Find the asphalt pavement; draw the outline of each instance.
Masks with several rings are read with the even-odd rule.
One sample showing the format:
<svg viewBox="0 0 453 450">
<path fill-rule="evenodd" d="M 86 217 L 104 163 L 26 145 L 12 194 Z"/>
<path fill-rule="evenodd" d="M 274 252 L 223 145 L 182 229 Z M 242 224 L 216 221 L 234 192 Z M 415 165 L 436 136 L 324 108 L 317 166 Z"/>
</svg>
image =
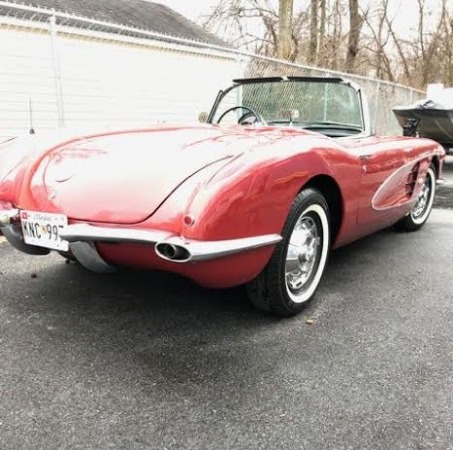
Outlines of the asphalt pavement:
<svg viewBox="0 0 453 450">
<path fill-rule="evenodd" d="M 417 233 L 404 234 L 386 230 L 334 252 L 315 300 L 301 316 L 284 321 L 254 312 L 241 288 L 223 291 L 207 290 L 176 276 L 158 273 L 127 272 L 112 276 L 94 276 L 74 264 L 66 264 L 60 256 L 32 257 L 17 253 L 5 243 L 0 243 L 0 449 L 9 449 L 301 449 L 415 449 L 453 449 L 453 209 L 453 170 L 445 175 L 452 183 L 440 188 L 435 210 L 426 226 Z"/>
</svg>

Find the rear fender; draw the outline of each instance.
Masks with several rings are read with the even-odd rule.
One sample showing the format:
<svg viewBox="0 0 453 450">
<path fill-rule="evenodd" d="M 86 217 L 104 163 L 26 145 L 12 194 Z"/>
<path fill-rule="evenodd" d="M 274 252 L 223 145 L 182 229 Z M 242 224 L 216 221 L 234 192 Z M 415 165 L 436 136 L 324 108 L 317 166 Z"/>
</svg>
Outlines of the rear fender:
<svg viewBox="0 0 453 450">
<path fill-rule="evenodd" d="M 322 174 L 332 176 L 332 172 L 326 161 L 317 152 L 308 152 L 283 160 L 276 158 L 270 161 L 250 162 L 231 164 L 221 171 L 195 195 L 185 214 L 190 219 L 183 223 L 182 234 L 189 238 L 207 240 L 229 239 L 269 234 L 280 234 L 282 230 L 291 205 L 301 188 L 314 176 Z"/>
</svg>

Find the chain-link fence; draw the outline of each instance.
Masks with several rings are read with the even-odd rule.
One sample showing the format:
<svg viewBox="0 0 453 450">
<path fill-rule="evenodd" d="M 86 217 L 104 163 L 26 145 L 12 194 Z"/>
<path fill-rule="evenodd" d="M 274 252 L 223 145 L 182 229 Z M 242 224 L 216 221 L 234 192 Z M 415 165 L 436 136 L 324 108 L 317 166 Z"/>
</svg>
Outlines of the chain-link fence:
<svg viewBox="0 0 453 450">
<path fill-rule="evenodd" d="M 392 134 L 401 132 L 392 112 L 392 107 L 413 102 L 424 97 L 424 93 L 404 86 L 353 75 L 339 73 L 254 55 L 233 49 L 120 25 L 0 0 L 0 137 L 22 133 L 32 129 L 36 131 L 68 127 L 112 128 L 150 125 L 154 123 L 195 122 L 199 113 L 210 109 L 219 89 L 227 87 L 233 78 L 271 76 L 341 76 L 354 81 L 362 87 L 368 99 L 372 121 L 378 133 Z"/>
</svg>

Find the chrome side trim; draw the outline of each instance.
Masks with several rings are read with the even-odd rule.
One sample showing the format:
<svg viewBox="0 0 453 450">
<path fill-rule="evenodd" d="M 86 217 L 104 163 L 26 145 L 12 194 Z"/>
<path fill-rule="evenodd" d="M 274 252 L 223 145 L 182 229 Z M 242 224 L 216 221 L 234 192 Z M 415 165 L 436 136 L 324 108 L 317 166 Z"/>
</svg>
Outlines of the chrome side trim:
<svg viewBox="0 0 453 450">
<path fill-rule="evenodd" d="M 16 249 L 24 253 L 32 255 L 46 255 L 50 253 L 50 250 L 45 248 L 29 245 L 24 242 L 21 226 L 20 224 L 11 224 L 11 225 L 0 227 L 1 230 L 4 236 L 11 245 Z"/>
<path fill-rule="evenodd" d="M 101 242 L 105 242 L 154 243 L 166 239 L 172 235 L 172 233 L 158 230 L 141 230 L 125 228 L 121 228 L 94 226 L 87 224 L 72 224 L 74 225 L 69 225 L 60 231 L 60 237 L 65 240 L 72 242 L 82 241 L 85 242 L 93 242 L 97 241 Z"/>
<path fill-rule="evenodd" d="M 113 273 L 117 270 L 112 266 L 111 266 L 102 259 L 93 243 L 85 242 L 72 242 L 69 246 L 70 251 L 80 264 L 90 271 L 103 274 Z"/>
<path fill-rule="evenodd" d="M 187 240 L 181 237 L 173 236 L 163 241 L 156 243 L 156 253 L 163 259 L 177 263 L 197 262 L 209 260 L 227 256 L 238 253 L 276 244 L 283 240 L 280 235 L 275 234 L 273 235 L 265 235 L 253 237 L 228 240 L 210 241 L 203 241 Z M 170 259 L 157 250 L 162 244 L 169 244 L 182 249 L 186 252 L 187 256 L 183 259 Z"/>
</svg>

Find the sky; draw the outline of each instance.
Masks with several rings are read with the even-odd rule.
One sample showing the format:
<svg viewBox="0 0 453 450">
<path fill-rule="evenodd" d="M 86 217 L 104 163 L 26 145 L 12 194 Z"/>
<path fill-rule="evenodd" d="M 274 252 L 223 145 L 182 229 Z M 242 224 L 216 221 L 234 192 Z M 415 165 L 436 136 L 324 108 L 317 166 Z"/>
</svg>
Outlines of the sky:
<svg viewBox="0 0 453 450">
<path fill-rule="evenodd" d="M 390 0 L 389 6 L 391 14 L 396 15 L 395 24 L 400 36 L 405 37 L 409 36 L 417 25 L 418 17 L 418 12 L 415 0 Z M 221 0 L 154 0 L 154 1 L 168 6 L 191 20 L 196 21 L 203 15 L 209 15 L 213 8 Z M 435 11 L 440 9 L 441 0 L 426 0 L 427 5 Z M 307 1 L 299 0 L 294 0 L 294 7 L 296 11 L 299 5 Z M 372 0 L 361 0 L 362 5 L 377 3 Z M 270 0 L 273 4 L 278 5 L 278 0 Z M 428 22 L 435 20 L 435 17 L 428 18 Z M 453 0 L 448 0 L 449 4 L 453 7 Z"/>
</svg>

